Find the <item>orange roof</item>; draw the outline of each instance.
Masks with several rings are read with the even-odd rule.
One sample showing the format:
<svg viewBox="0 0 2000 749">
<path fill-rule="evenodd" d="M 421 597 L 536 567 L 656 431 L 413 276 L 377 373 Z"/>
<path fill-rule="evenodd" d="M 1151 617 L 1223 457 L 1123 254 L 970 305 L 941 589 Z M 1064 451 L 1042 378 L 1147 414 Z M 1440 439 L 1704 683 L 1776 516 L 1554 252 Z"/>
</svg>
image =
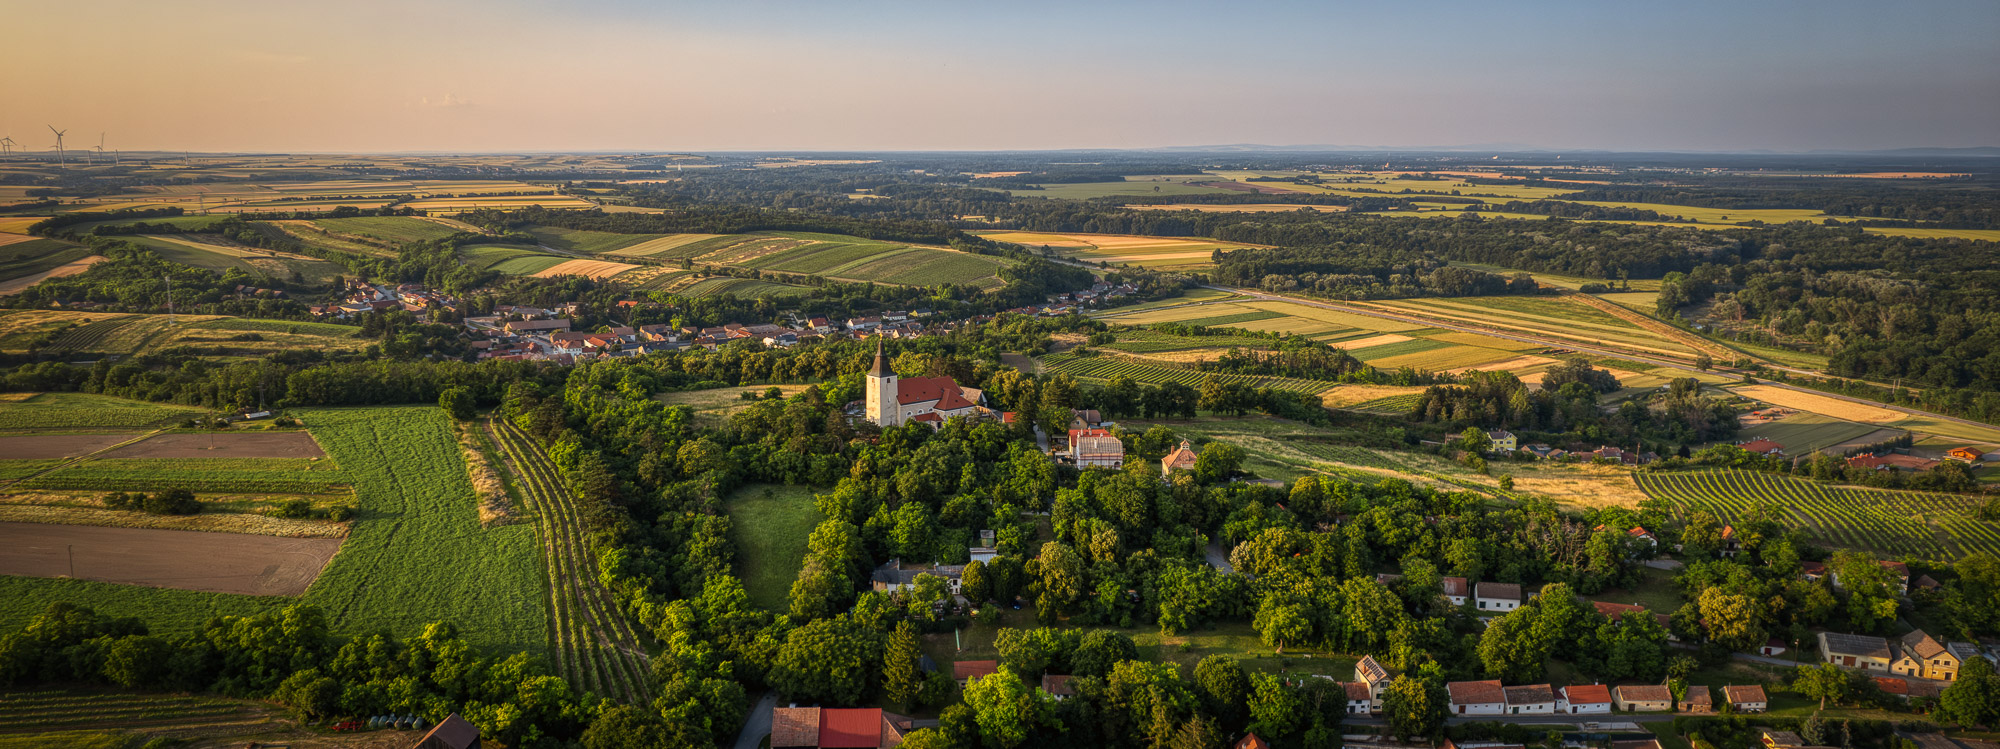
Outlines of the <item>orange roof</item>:
<svg viewBox="0 0 2000 749">
<path fill-rule="evenodd" d="M 971 407 L 973 404 L 963 396 L 957 383 L 949 377 L 899 379 L 897 383 L 898 389 L 897 400 L 904 405 L 936 401 L 935 409 L 948 411 Z"/>
<path fill-rule="evenodd" d="M 978 660 L 976 661 L 958 661 L 953 664 L 953 679 L 979 678 L 996 673 L 998 666 L 997 660 Z"/>
<path fill-rule="evenodd" d="M 1271 745 L 1267 741 L 1253 733 L 1249 733 L 1233 745 L 1233 749 L 1271 749 Z"/>
<path fill-rule="evenodd" d="M 821 716 L 821 707 L 777 707 L 773 709 L 771 747 L 812 747 L 818 745 Z"/>
<path fill-rule="evenodd" d="M 1450 704 L 1497 704 L 1506 702 L 1504 688 L 1499 680 L 1452 682 L 1446 684 Z"/>
<path fill-rule="evenodd" d="M 1909 683 L 1903 679 L 1890 677 L 1874 677 L 1875 684 L 1885 693 L 1899 695 L 1907 695 L 1909 691 Z"/>
<path fill-rule="evenodd" d="M 872 748 L 880 746 L 882 720 L 882 710 L 878 708 L 828 709 L 821 709 L 821 721 L 818 747 L 847 749 Z"/>
<path fill-rule="evenodd" d="M 1647 611 L 1643 606 L 1632 604 L 1624 604 L 1602 601 L 1593 601 L 1592 605 L 1597 613 L 1608 618 L 1617 619 L 1628 613 L 1643 613 Z"/>
<path fill-rule="evenodd" d="M 1565 700 L 1572 704 L 1603 704 L 1613 702 L 1608 685 L 1596 684 L 1589 685 L 1572 685 L 1563 687 L 1562 692 Z"/>
</svg>

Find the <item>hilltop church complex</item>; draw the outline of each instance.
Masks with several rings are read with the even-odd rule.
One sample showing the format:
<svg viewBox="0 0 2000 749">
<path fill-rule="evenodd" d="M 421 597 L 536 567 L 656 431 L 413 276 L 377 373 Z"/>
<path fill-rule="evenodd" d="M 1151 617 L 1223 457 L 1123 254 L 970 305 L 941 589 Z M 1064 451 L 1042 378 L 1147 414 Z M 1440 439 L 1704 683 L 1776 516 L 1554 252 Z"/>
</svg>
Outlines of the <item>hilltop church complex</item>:
<svg viewBox="0 0 2000 749">
<path fill-rule="evenodd" d="M 866 420 L 883 427 L 900 426 L 913 421 L 927 423 L 936 428 L 952 417 L 989 414 L 990 410 L 980 405 L 983 395 L 981 390 L 959 386 L 951 377 L 927 377 L 899 378 L 889 366 L 883 351 L 879 344 L 875 360 L 867 375 Z"/>
</svg>

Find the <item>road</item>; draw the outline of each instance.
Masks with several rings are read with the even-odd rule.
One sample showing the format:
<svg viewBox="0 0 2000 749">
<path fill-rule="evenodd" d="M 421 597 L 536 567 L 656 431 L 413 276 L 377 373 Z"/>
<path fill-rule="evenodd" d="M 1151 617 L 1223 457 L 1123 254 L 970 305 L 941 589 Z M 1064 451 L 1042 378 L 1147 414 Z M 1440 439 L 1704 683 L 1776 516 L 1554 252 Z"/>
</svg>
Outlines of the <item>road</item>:
<svg viewBox="0 0 2000 749">
<path fill-rule="evenodd" d="M 735 744 L 735 749 L 758 749 L 760 742 L 771 733 L 773 712 L 778 698 L 775 692 L 766 692 L 751 708 Z"/>
<path fill-rule="evenodd" d="M 1282 301 L 1347 313 L 1481 335 L 1560 349 L 1583 352 L 1626 361 L 1638 362 L 1692 374 L 1703 373 L 1695 367 L 1672 360 L 1645 356 L 1562 341 L 1550 340 L 1522 334 L 1497 332 L 1487 328 L 1449 323 L 1422 317 L 1396 314 L 1304 298 L 1254 290 L 1203 284 L 1203 288 L 1239 294 L 1263 301 Z M 1767 380 L 1760 380 L 1759 384 L 1953 423 L 1983 429 L 1994 429 L 1993 425 L 1975 421 Z M 1825 376 L 1821 373 L 1778 367 L 1794 373 Z"/>
</svg>

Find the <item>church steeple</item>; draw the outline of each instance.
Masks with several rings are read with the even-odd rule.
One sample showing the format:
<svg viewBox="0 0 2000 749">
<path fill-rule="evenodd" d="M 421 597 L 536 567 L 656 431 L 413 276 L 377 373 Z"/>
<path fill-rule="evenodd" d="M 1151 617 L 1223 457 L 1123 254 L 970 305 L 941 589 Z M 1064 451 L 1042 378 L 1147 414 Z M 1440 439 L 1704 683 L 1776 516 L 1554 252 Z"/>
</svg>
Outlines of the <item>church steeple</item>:
<svg viewBox="0 0 2000 749">
<path fill-rule="evenodd" d="M 877 378 L 893 376 L 894 372 L 890 368 L 885 355 L 882 342 L 878 339 L 878 346 L 873 365 L 869 371 L 868 376 Z"/>
</svg>

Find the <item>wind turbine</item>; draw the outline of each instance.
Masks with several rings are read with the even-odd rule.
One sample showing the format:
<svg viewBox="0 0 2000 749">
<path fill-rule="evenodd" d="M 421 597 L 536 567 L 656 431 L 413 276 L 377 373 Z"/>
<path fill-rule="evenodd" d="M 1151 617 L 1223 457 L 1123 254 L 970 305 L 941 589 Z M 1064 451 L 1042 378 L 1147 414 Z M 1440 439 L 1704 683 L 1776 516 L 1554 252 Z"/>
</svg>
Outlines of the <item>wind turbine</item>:
<svg viewBox="0 0 2000 749">
<path fill-rule="evenodd" d="M 49 129 L 55 134 L 57 142 L 55 147 L 59 154 L 59 168 L 66 168 L 66 153 L 63 146 L 63 138 L 67 130 L 57 130 L 50 124 Z"/>
</svg>

